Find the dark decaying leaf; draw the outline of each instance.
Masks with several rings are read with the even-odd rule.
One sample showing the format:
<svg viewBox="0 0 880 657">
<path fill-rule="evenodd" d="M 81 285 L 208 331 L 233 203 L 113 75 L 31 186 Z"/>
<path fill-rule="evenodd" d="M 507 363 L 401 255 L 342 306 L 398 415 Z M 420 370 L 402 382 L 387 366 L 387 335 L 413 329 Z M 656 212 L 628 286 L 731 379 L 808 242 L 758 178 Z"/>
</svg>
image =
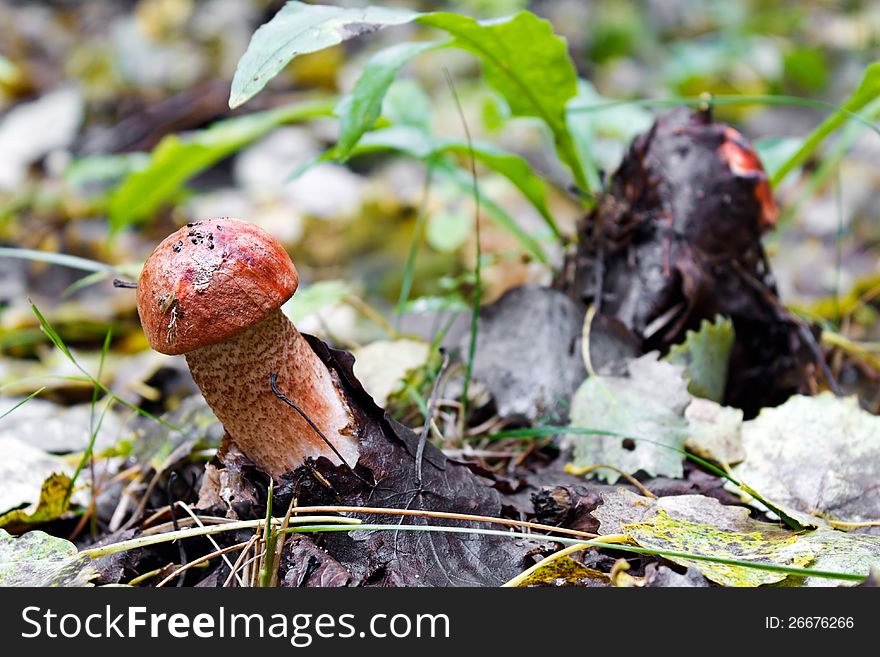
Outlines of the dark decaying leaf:
<svg viewBox="0 0 880 657">
<path fill-rule="evenodd" d="M 274 508 L 287 508 L 293 498 L 299 506 L 318 505 L 368 506 L 462 513 L 501 517 L 503 504 L 501 496 L 492 486 L 492 481 L 475 474 L 468 465 L 447 459 L 435 446 L 425 445 L 420 488 L 417 467 L 418 435 L 386 415 L 360 385 L 353 373 L 353 357 L 346 352 L 331 350 L 321 340 L 306 336 L 316 353 L 337 376 L 354 412 L 361 454 L 354 470 L 322 458 L 285 475 L 276 485 Z M 311 573 L 293 559 L 287 559 L 293 573 L 280 572 L 281 580 L 292 586 L 308 586 L 312 577 L 326 578 L 335 585 L 343 584 L 345 570 L 352 576 L 346 584 L 380 586 L 498 586 L 531 565 L 527 557 L 535 546 L 531 542 L 472 534 L 382 530 L 324 534 L 320 539 L 320 547 L 343 571 L 312 553 L 318 560 Z M 446 520 L 362 514 L 358 517 L 370 524 L 436 524 L 486 528 L 483 524 Z M 249 481 L 254 479 L 239 462 L 230 465 Z M 310 548 L 304 542 L 289 550 L 300 550 L 308 562 Z M 226 449 L 218 456 L 225 466 L 231 453 Z M 217 502 L 216 487 L 205 502 Z"/>
<path fill-rule="evenodd" d="M 280 586 L 287 587 L 342 587 L 350 585 L 353 580 L 351 573 L 343 566 L 326 552 L 317 547 L 309 537 L 304 536 L 292 535 L 285 542 L 280 565 L 280 570 L 286 572 Z"/>
<path fill-rule="evenodd" d="M 636 138 L 597 207 L 579 227 L 579 248 L 559 285 L 581 302 L 595 304 L 599 312 L 617 317 L 641 339 L 643 351 L 665 350 L 683 339 L 687 329 L 697 330 L 702 320 L 711 320 L 720 314 L 733 320 L 736 336 L 724 401 L 753 415 L 762 406 L 780 403 L 806 383 L 805 369 L 814 359 L 805 346 L 804 330 L 781 307 L 760 239 L 761 233 L 773 225 L 777 212 L 768 182 L 755 153 L 741 135 L 729 127 L 712 122 L 710 114 L 680 109 L 658 119 L 650 131 Z"/>
<path fill-rule="evenodd" d="M 584 312 L 573 302 L 557 290 L 533 285 L 526 285 L 511 289 L 495 302 L 481 309 L 479 321 L 473 377 L 485 384 L 492 395 L 499 416 L 506 419 L 523 419 L 553 423 L 561 420 L 568 415 L 567 407 L 572 395 L 587 375 L 581 355 L 581 329 Z"/>
</svg>

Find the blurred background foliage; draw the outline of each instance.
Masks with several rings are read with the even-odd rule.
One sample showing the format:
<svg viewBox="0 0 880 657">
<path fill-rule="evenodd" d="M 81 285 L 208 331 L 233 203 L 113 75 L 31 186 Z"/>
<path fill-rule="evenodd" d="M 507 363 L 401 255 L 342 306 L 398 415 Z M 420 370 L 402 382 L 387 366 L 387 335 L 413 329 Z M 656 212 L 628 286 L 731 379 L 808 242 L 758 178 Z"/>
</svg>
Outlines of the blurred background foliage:
<svg viewBox="0 0 880 657">
<path fill-rule="evenodd" d="M 0 395 L 21 396 L 48 384 L 42 395 L 67 403 L 90 398 L 93 382 L 71 379 L 71 362 L 55 351 L 31 309 L 32 300 L 82 362 L 97 363 L 108 329 L 113 333 L 101 375 L 119 396 L 150 408 L 171 406 L 193 388 L 179 362 L 150 352 L 138 327 L 133 291 L 112 287 L 113 277 L 135 281 L 142 261 L 160 239 L 187 221 L 210 216 L 237 216 L 259 223 L 283 241 L 299 267 L 303 286 L 290 309 L 301 327 L 351 349 L 408 334 L 430 342 L 473 298 L 475 254 L 474 208 L 466 152 L 452 154 L 453 168 L 434 166 L 407 141 L 398 152 L 362 147 L 346 164 L 317 160 L 339 135 L 333 109 L 340 95 L 350 91 L 371 54 L 392 44 L 433 33 L 415 24 L 393 28 L 297 59 L 248 105 L 232 112 L 227 105 L 230 80 L 254 30 L 284 4 L 246 0 L 88 2 L 0 3 L 0 278 Z M 425 11 L 437 9 L 490 18 L 528 9 L 547 19 L 568 44 L 587 103 L 692 97 L 705 92 L 726 96 L 790 95 L 842 104 L 880 53 L 880 5 L 868 1 L 694 0 L 450 0 L 443 2 L 386 2 Z M 473 137 L 523 157 L 546 187 L 546 212 L 559 228 L 560 237 L 509 178 L 480 165 L 483 301 L 491 301 L 515 284 L 549 282 L 597 189 L 574 191 L 544 129 L 529 119 L 511 119 L 509 108 L 481 79 L 478 61 L 465 53 L 446 49 L 424 53 L 405 67 L 387 95 L 378 127 L 407 126 L 437 137 L 463 140 L 465 133 L 446 74 L 448 70 Z M 771 258 L 785 301 L 874 353 L 878 339 L 876 300 L 880 294 L 880 196 L 880 136 L 850 123 L 775 190 L 786 215 L 779 231 L 769 237 Z M 818 108 L 758 101 L 717 106 L 717 114 L 754 140 L 772 171 L 828 113 Z M 635 102 L 583 114 L 576 124 L 578 143 L 605 174 L 613 172 L 632 136 L 648 128 L 655 111 Z M 365 3 L 343 0 L 334 4 L 359 7 Z"/>
</svg>

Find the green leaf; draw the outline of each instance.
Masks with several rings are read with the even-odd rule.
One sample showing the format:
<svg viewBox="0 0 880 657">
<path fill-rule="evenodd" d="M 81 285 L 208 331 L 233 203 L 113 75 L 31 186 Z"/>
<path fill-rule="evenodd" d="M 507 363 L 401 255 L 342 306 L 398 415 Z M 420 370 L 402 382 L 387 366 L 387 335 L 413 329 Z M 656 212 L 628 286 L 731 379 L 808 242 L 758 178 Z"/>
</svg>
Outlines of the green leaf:
<svg viewBox="0 0 880 657">
<path fill-rule="evenodd" d="M 383 102 L 382 113 L 393 125 L 407 125 L 417 127 L 427 132 L 430 128 L 432 117 L 433 101 L 420 83 L 415 78 L 407 77 L 395 81 L 388 90 Z"/>
<path fill-rule="evenodd" d="M 255 32 L 245 53 L 239 62 L 232 83 L 229 102 L 230 108 L 237 108 L 255 95 L 296 56 L 318 51 L 390 25 L 398 25 L 410 22 L 419 15 L 409 9 L 394 9 L 377 7 L 357 8 L 346 8 L 323 5 L 312 5 L 299 2 L 288 2 L 274 17 Z"/>
<path fill-rule="evenodd" d="M 684 376 L 688 381 L 688 390 L 693 395 L 720 403 L 723 399 L 727 376 L 730 354 L 735 338 L 734 328 L 731 319 L 718 315 L 713 324 L 704 319 L 698 332 L 688 331 L 683 343 L 672 346 L 664 361 L 685 366 Z"/>
<path fill-rule="evenodd" d="M 547 205 L 547 188 L 544 179 L 535 174 L 530 164 L 522 157 L 485 142 L 476 142 L 472 144 L 474 159 L 490 169 L 506 177 L 531 203 L 557 238 L 561 238 L 561 233 Z M 453 140 L 443 140 L 439 148 L 434 152 L 453 153 L 468 158 L 471 153 L 471 145 Z"/>
<path fill-rule="evenodd" d="M 480 196 L 480 206 L 489 216 L 494 221 L 503 229 L 512 234 L 519 242 L 524 249 L 528 251 L 541 263 L 547 263 L 548 259 L 537 240 L 523 229 L 518 222 L 511 217 L 502 207 L 485 195 Z M 460 188 L 463 194 L 473 194 L 473 183 L 471 173 L 455 165 L 444 158 L 435 164 L 435 169 L 438 173 L 454 183 Z"/>
<path fill-rule="evenodd" d="M 433 213 L 428 218 L 425 237 L 429 245 L 440 252 L 452 252 L 458 249 L 466 240 L 471 231 L 472 223 L 472 218 L 461 212 L 442 211 Z"/>
<path fill-rule="evenodd" d="M 505 19 L 478 21 L 470 17 L 444 12 L 421 14 L 408 10 L 371 7 L 361 9 L 288 2 L 272 19 L 257 30 L 239 63 L 232 84 L 229 106 L 237 107 L 255 95 L 296 56 L 317 51 L 363 34 L 413 21 L 445 31 L 454 37 L 452 44 L 477 56 L 481 61 L 487 83 L 505 98 L 514 115 L 541 118 L 552 132 L 562 161 L 570 167 L 578 185 L 587 190 L 588 185 L 566 124 L 566 103 L 577 94 L 577 76 L 564 39 L 555 35 L 549 22 L 525 10 Z M 342 147 L 348 147 L 357 132 L 375 111 L 375 92 L 384 93 L 383 85 L 399 68 L 397 63 L 429 46 L 409 44 L 382 56 L 385 61 L 376 66 L 376 73 L 365 83 L 364 110 L 356 113 L 360 120 L 353 120 Z"/>
<path fill-rule="evenodd" d="M 775 187 L 794 169 L 802 165 L 814 152 L 828 136 L 848 121 L 850 117 L 848 113 L 858 113 L 869 103 L 880 96 L 880 60 L 867 66 L 863 77 L 859 85 L 846 102 L 841 106 L 841 110 L 830 116 L 811 132 L 797 152 L 778 168 L 771 178 L 771 184 Z"/>
<path fill-rule="evenodd" d="M 684 445 L 688 434 L 688 425 L 683 413 L 691 399 L 679 367 L 658 360 L 655 352 L 627 362 L 627 372 L 625 376 L 599 375 L 589 377 L 573 396 L 571 411 L 571 426 L 601 432 L 610 432 L 617 435 L 587 435 L 569 434 L 569 440 L 574 447 L 573 464 L 576 469 L 600 465 L 612 466 L 630 474 L 643 471 L 653 476 L 681 477 Z M 620 477 L 616 471 L 603 468 L 595 471 L 597 476 L 612 484 Z M 637 437 L 643 440 L 626 440 L 625 436 Z"/>
<path fill-rule="evenodd" d="M 332 111 L 332 105 L 326 101 L 301 104 L 224 120 L 216 123 L 206 129 L 181 136 L 171 135 L 163 138 L 152 152 L 145 167 L 127 176 L 111 196 L 109 210 L 111 230 L 116 231 L 130 224 L 146 219 L 164 203 L 179 193 L 183 184 L 190 178 L 267 134 L 278 125 L 326 115 Z"/>
<path fill-rule="evenodd" d="M 561 160 L 571 169 L 576 183 L 584 189 L 589 188 L 566 123 L 566 105 L 577 93 L 577 74 L 568 54 L 566 40 L 554 34 L 550 21 L 542 19 L 527 11 L 522 11 L 508 19 L 479 22 L 473 18 L 449 13 L 425 14 L 417 19 L 420 23 L 444 30 L 455 38 L 454 45 L 470 52 L 480 58 L 487 83 L 505 98 L 514 116 L 535 117 L 542 119 L 552 132 Z"/>
<path fill-rule="evenodd" d="M 6 417 L 13 412 L 38 395 L 46 389 L 46 386 L 44 386 L 31 393 L 8 409 L 0 414 L 0 420 Z"/>
<path fill-rule="evenodd" d="M 471 145 L 457 140 L 437 138 L 414 126 L 395 126 L 365 134 L 353 153 L 360 154 L 386 150 L 394 150 L 425 161 L 444 161 L 443 165 L 438 164 L 438 171 L 451 176 L 458 183 L 465 184 L 472 188 L 472 181 L 469 173 L 460 170 L 442 156 L 455 154 L 468 158 L 472 153 L 475 160 L 504 176 L 532 203 L 554 235 L 559 235 L 559 231 L 546 203 L 547 191 L 545 181 L 535 174 L 526 160 L 519 156 L 483 142 L 475 142 Z M 501 209 L 485 197 L 481 197 L 481 202 L 495 219 L 506 229 L 515 235 L 522 245 L 527 249 L 541 262 L 547 262 L 547 258 L 537 241 L 527 233 Z"/>
<path fill-rule="evenodd" d="M 75 545 L 68 541 L 39 531 L 29 532 L 19 537 L 15 537 L 0 529 L 0 587 L 38 587 L 61 586 L 66 587 L 87 586 L 98 574 L 87 555 L 79 553 Z"/>
<path fill-rule="evenodd" d="M 115 183 L 133 172 L 143 168 L 148 164 L 149 154 L 139 152 L 127 153 L 93 155 L 78 158 L 70 163 L 66 168 L 63 175 L 65 182 L 75 187 L 83 187 L 87 185 L 99 183 Z"/>
<path fill-rule="evenodd" d="M 386 93 L 399 72 L 409 61 L 418 55 L 438 46 L 441 42 L 404 42 L 382 50 L 371 57 L 354 87 L 351 94 L 345 97 L 335 109 L 340 118 L 340 134 L 334 152 L 337 159 L 342 160 L 346 159 L 364 133 L 371 129 L 381 114 L 383 101 Z"/>
</svg>

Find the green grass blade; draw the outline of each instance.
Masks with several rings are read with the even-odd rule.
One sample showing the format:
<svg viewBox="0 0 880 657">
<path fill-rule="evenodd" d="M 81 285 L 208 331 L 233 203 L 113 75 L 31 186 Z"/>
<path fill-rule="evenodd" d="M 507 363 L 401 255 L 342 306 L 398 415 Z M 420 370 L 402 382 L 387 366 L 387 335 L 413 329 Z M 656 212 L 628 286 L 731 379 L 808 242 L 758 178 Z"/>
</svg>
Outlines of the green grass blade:
<svg viewBox="0 0 880 657">
<path fill-rule="evenodd" d="M 314 525 L 290 528 L 284 531 L 290 533 L 346 532 L 367 531 L 407 531 L 470 534 L 475 535 L 495 536 L 518 540 L 538 540 L 573 545 L 579 545 L 647 555 L 685 559 L 748 568 L 804 577 L 816 577 L 828 579 L 857 582 L 865 581 L 866 576 L 862 574 L 820 570 L 712 556 L 671 550 L 660 550 L 625 544 L 610 543 L 599 541 L 498 530 L 432 525 L 403 525 L 362 524 L 357 526 L 323 525 Z"/>
<path fill-rule="evenodd" d="M 44 391 L 47 388 L 44 386 L 33 392 L 0 415 L 0 421 L 6 417 L 20 407 Z"/>
</svg>

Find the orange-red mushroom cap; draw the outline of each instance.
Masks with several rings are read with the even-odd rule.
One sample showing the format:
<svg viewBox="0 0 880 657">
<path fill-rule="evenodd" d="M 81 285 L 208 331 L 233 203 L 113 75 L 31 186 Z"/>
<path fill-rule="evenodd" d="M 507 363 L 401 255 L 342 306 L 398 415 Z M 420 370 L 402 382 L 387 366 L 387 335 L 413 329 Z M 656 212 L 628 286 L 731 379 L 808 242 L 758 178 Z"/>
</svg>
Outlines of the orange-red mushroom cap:
<svg viewBox="0 0 880 657">
<path fill-rule="evenodd" d="M 755 196 L 761 206 L 761 213 L 759 224 L 761 229 L 766 229 L 774 226 L 779 214 L 768 179 L 757 152 L 739 132 L 729 126 L 725 130 L 725 140 L 718 149 L 720 156 L 728 165 L 734 175 L 756 179 Z"/>
<path fill-rule="evenodd" d="M 166 354 L 181 354 L 209 345 L 223 342 L 267 317 L 292 296 L 298 286 L 298 275 L 290 257 L 276 239 L 254 224 L 231 218 L 220 218 L 191 223 L 167 237 L 147 259 L 138 283 L 137 296 L 138 311 L 144 332 L 153 349 Z"/>
</svg>

